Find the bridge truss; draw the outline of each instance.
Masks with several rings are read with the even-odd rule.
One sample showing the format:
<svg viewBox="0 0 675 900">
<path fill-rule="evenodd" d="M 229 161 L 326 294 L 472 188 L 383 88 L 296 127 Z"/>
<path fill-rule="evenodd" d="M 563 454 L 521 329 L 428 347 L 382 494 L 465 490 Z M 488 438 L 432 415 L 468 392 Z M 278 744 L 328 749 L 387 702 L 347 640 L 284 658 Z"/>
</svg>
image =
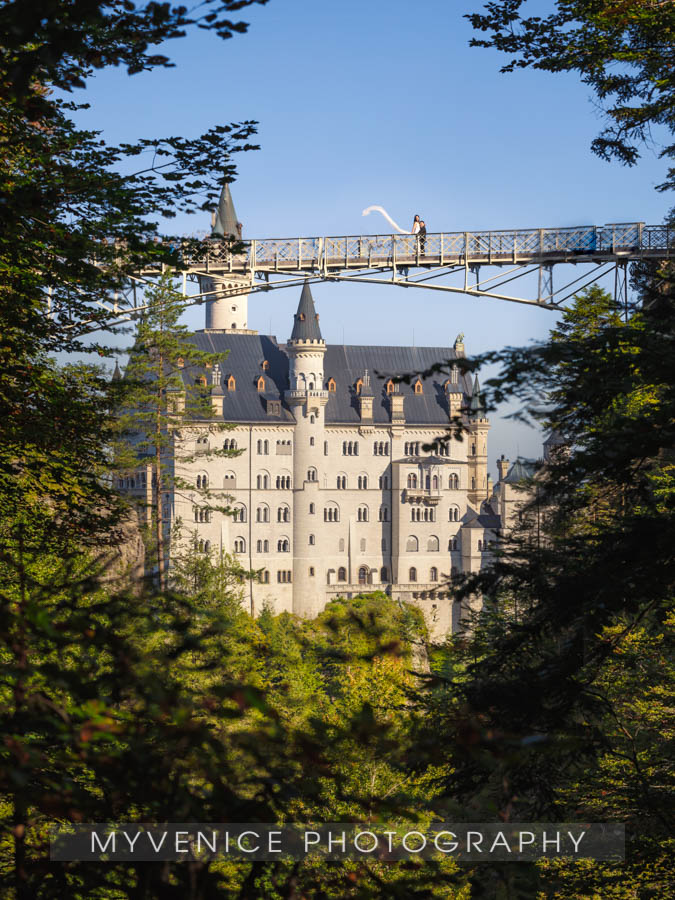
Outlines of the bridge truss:
<svg viewBox="0 0 675 900">
<path fill-rule="evenodd" d="M 531 305 L 548 310 L 559 310 L 576 292 L 613 274 L 615 299 L 628 306 L 628 263 L 644 260 L 661 260 L 675 257 L 675 229 L 667 226 L 648 226 L 638 222 L 598 226 L 436 233 L 424 236 L 391 234 L 330 237 L 248 240 L 234 245 L 223 239 L 206 239 L 199 253 L 190 255 L 181 244 L 174 246 L 187 305 L 227 297 L 286 288 L 310 281 L 365 283 L 431 290 Z M 128 290 L 102 305 L 110 315 L 109 324 L 119 324 L 148 308 L 141 288 L 155 280 L 161 269 L 152 267 L 132 276 Z M 191 282 L 197 285 L 196 291 L 188 289 Z"/>
</svg>

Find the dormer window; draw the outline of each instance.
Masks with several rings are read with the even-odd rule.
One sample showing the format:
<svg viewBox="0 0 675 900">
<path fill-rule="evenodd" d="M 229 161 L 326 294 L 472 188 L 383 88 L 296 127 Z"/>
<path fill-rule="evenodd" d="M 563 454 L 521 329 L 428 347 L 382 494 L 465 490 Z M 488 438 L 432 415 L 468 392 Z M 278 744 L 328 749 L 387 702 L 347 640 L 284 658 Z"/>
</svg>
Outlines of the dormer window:
<svg viewBox="0 0 675 900">
<path fill-rule="evenodd" d="M 270 365 L 268 360 L 263 360 L 262 365 L 262 367 L 261 365 L 263 371 L 269 371 Z"/>
<path fill-rule="evenodd" d="M 180 356 L 177 360 L 177 366 L 181 368 L 185 367 L 184 366 L 184 359 L 181 357 Z"/>
<path fill-rule="evenodd" d="M 414 394 L 419 395 L 423 394 L 423 386 L 421 380 L 418 379 L 415 383 L 414 386 Z"/>
<path fill-rule="evenodd" d="M 328 385 L 327 385 L 329 393 L 330 392 L 336 392 L 336 384 L 335 380 L 332 376 L 328 381 Z"/>
<path fill-rule="evenodd" d="M 386 394 L 390 394 L 394 393 L 395 386 L 393 381 L 394 380 L 390 379 L 385 383 Z"/>
<path fill-rule="evenodd" d="M 263 376 L 261 375 L 257 380 L 257 388 L 258 392 L 264 392 L 265 390 L 265 380 Z"/>
<path fill-rule="evenodd" d="M 227 380 L 227 387 L 228 391 L 236 391 L 236 380 L 234 375 L 230 374 Z"/>
<path fill-rule="evenodd" d="M 363 379 L 359 378 L 356 383 L 355 388 L 357 394 L 361 394 L 362 389 L 363 385 Z"/>
<path fill-rule="evenodd" d="M 298 320 L 302 322 L 305 321 L 305 314 L 303 313 L 299 313 L 298 316 Z"/>
<path fill-rule="evenodd" d="M 205 377 L 201 376 L 196 379 L 196 384 L 201 387 L 206 387 L 207 385 L 207 381 Z"/>
</svg>

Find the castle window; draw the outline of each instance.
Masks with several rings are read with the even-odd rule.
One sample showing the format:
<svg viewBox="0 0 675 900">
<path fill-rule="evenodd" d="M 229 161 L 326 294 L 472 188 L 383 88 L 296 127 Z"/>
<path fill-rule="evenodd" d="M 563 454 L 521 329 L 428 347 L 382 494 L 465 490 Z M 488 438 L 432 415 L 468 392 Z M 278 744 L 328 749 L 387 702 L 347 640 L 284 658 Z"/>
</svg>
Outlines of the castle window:
<svg viewBox="0 0 675 900">
<path fill-rule="evenodd" d="M 260 583 L 267 584 L 269 584 L 269 571 L 265 569 L 261 572 L 260 579 Z"/>
<path fill-rule="evenodd" d="M 229 489 L 236 489 L 236 477 L 234 472 L 229 471 L 224 475 L 223 482 L 223 486 L 226 490 Z"/>
<path fill-rule="evenodd" d="M 336 503 L 331 503 L 324 508 L 324 522 L 339 522 L 339 509 Z"/>
<path fill-rule="evenodd" d="M 291 486 L 291 479 L 289 475 L 281 475 L 276 477 L 276 489 L 286 489 L 290 490 Z"/>
<path fill-rule="evenodd" d="M 310 503 L 309 506 L 309 514 L 311 515 L 315 514 L 315 505 L 314 503 Z"/>
<path fill-rule="evenodd" d="M 260 490 L 265 489 L 269 489 L 269 473 L 261 473 L 257 475 L 256 482 L 256 487 Z"/>
<path fill-rule="evenodd" d="M 310 567 L 309 569 L 309 573 L 310 577 L 313 577 L 315 575 L 315 571 L 314 567 Z"/>
<path fill-rule="evenodd" d="M 307 472 L 307 480 L 311 482 L 316 482 L 318 478 L 317 471 L 314 467 L 310 467 Z"/>
<path fill-rule="evenodd" d="M 234 552 L 239 554 L 245 553 L 246 547 L 245 539 L 242 537 L 237 537 L 234 542 Z"/>
<path fill-rule="evenodd" d="M 312 415 L 310 417 L 310 424 L 314 424 L 315 422 L 315 417 L 316 416 Z"/>
<path fill-rule="evenodd" d="M 360 585 L 364 585 L 368 583 L 368 575 L 369 575 L 367 567 L 360 567 L 358 573 L 358 581 Z"/>
<path fill-rule="evenodd" d="M 337 580 L 340 582 L 346 582 L 347 578 L 346 570 L 344 567 L 340 567 L 338 570 Z"/>
<path fill-rule="evenodd" d="M 286 505 L 283 505 L 278 508 L 277 513 L 277 522 L 290 522 L 291 515 L 290 511 L 290 507 Z"/>
<path fill-rule="evenodd" d="M 184 366 L 184 359 L 181 357 L 180 356 L 177 360 L 177 365 L 179 368 L 183 368 Z"/>
<path fill-rule="evenodd" d="M 419 543 L 417 537 L 413 535 L 409 535 L 407 539 L 406 544 L 406 552 L 417 552 L 419 547 Z"/>
<path fill-rule="evenodd" d="M 423 388 L 422 381 L 418 379 L 415 383 L 414 386 L 414 392 L 417 396 L 423 394 Z"/>
<path fill-rule="evenodd" d="M 207 381 L 205 377 L 201 376 L 196 379 L 196 384 L 201 387 L 206 387 L 207 385 Z"/>
<path fill-rule="evenodd" d="M 417 489 L 417 475 L 414 473 L 409 473 L 407 479 L 407 487 L 410 489 Z"/>
<path fill-rule="evenodd" d="M 335 380 L 332 376 L 328 381 L 328 385 L 327 385 L 329 393 L 330 392 L 336 392 L 336 384 Z"/>
<path fill-rule="evenodd" d="M 197 489 L 204 490 L 208 488 L 208 476 L 205 474 L 198 474 L 196 480 L 196 485 Z"/>
<path fill-rule="evenodd" d="M 257 551 L 260 555 L 260 553 L 269 553 L 269 540 L 257 540 Z"/>
<path fill-rule="evenodd" d="M 455 472 L 449 476 L 449 489 L 454 490 L 459 489 L 459 477 Z"/>
<path fill-rule="evenodd" d="M 383 475 L 379 477 L 379 489 L 384 490 L 388 489 L 388 476 L 384 475 Z"/>
<path fill-rule="evenodd" d="M 430 582 L 434 582 L 438 581 L 438 571 L 436 567 L 432 567 L 430 570 Z"/>
<path fill-rule="evenodd" d="M 311 534 L 310 534 L 308 538 L 308 542 L 310 546 L 314 546 L 315 544 L 315 535 Z"/>
<path fill-rule="evenodd" d="M 269 371 L 270 365 L 268 360 L 263 360 L 262 365 L 262 367 L 261 365 L 263 371 Z"/>
<path fill-rule="evenodd" d="M 237 449 L 237 441 L 234 439 L 225 439 L 223 446 L 224 451 L 231 451 Z"/>
<path fill-rule="evenodd" d="M 337 489 L 342 490 L 346 489 L 347 485 L 347 477 L 343 474 L 339 474 L 337 477 Z"/>
<path fill-rule="evenodd" d="M 439 480 L 437 475 L 432 476 L 432 489 L 437 490 L 439 487 Z"/>
<path fill-rule="evenodd" d="M 324 441 L 324 455 L 327 456 L 328 456 L 329 452 L 328 441 Z"/>
<path fill-rule="evenodd" d="M 312 435 L 309 440 L 310 447 L 315 445 L 315 439 Z"/>
<path fill-rule="evenodd" d="M 383 506 L 379 510 L 378 520 L 382 522 L 388 521 L 388 508 Z"/>
<path fill-rule="evenodd" d="M 345 551 L 345 542 L 344 538 L 340 538 L 339 541 L 338 547 L 339 549 L 340 554 L 341 553 Z"/>
<path fill-rule="evenodd" d="M 366 540 L 367 539 L 363 538 L 360 541 L 360 552 L 365 553 L 366 549 Z"/>
<path fill-rule="evenodd" d="M 394 383 L 392 379 L 389 379 L 386 383 L 385 385 L 386 393 L 390 394 L 394 393 L 395 387 Z"/>
<path fill-rule="evenodd" d="M 368 480 L 367 475 L 358 475 L 358 489 L 362 490 L 367 489 L 368 485 Z"/>
<path fill-rule="evenodd" d="M 239 505 L 234 507 L 232 513 L 233 521 L 243 523 L 247 521 L 246 507 L 243 505 Z"/>
<path fill-rule="evenodd" d="M 459 521 L 459 508 L 456 506 L 451 506 L 449 509 L 449 521 Z"/>
<path fill-rule="evenodd" d="M 227 380 L 227 387 L 228 391 L 236 391 L 236 380 L 234 375 L 230 374 Z"/>
<path fill-rule="evenodd" d="M 362 522 L 367 522 L 369 517 L 368 512 L 368 507 L 364 505 L 358 507 L 357 514 L 357 521 Z"/>
<path fill-rule="evenodd" d="M 264 392 L 265 390 L 265 380 L 263 376 L 261 374 L 257 380 L 257 388 L 258 392 Z"/>
<path fill-rule="evenodd" d="M 356 383 L 355 386 L 355 390 L 357 394 L 361 394 L 362 389 L 363 385 L 363 379 L 359 378 Z"/>
<path fill-rule="evenodd" d="M 417 571 L 415 567 L 411 567 L 409 570 L 409 582 L 412 583 L 416 583 L 417 581 Z"/>
<path fill-rule="evenodd" d="M 383 584 L 384 583 L 388 582 L 388 570 L 386 567 L 382 567 L 380 571 L 380 580 Z"/>
<path fill-rule="evenodd" d="M 428 538 L 427 545 L 427 552 L 438 552 L 440 548 L 439 540 L 437 536 L 432 535 Z"/>
<path fill-rule="evenodd" d="M 277 552 L 290 552 L 290 542 L 288 538 L 283 538 L 278 541 L 277 548 Z"/>
<path fill-rule="evenodd" d="M 257 507 L 256 514 L 256 522 L 261 523 L 265 523 L 269 522 L 270 518 L 269 511 L 269 507 L 265 504 L 264 504 Z"/>
</svg>

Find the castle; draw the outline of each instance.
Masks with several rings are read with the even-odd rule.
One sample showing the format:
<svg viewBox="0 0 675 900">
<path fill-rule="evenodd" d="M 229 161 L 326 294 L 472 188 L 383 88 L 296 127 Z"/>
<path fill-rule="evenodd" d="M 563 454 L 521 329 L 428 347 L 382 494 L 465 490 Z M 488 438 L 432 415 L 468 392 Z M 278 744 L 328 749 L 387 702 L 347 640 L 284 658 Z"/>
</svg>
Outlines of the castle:
<svg viewBox="0 0 675 900">
<path fill-rule="evenodd" d="M 199 348 L 222 358 L 205 374 L 184 370 L 184 381 L 209 376 L 213 423 L 230 423 L 234 428 L 221 433 L 196 424 L 182 434 L 183 450 L 198 455 L 181 473 L 185 479 L 229 499 L 233 515 L 200 511 L 200 495 L 176 491 L 165 498 L 165 528 L 179 520 L 197 533 L 198 545 L 204 552 L 222 550 L 236 554 L 246 568 L 263 571 L 261 580 L 247 583 L 247 607 L 256 616 L 267 603 L 275 610 L 314 617 L 331 599 L 377 589 L 422 607 L 432 636 L 438 639 L 459 628 L 462 614 L 449 589 L 454 575 L 479 571 L 491 556 L 491 547 L 519 501 L 516 485 L 524 473 L 501 458 L 499 483 L 493 489 L 488 472 L 488 420 L 482 406 L 479 382 L 452 365 L 448 376 L 399 382 L 395 376 L 426 370 L 439 361 L 463 358 L 465 350 L 461 334 L 450 348 L 326 345 L 310 286 L 304 285 L 286 344 L 248 329 L 248 298 L 234 274 L 223 280 L 205 279 L 200 289 L 217 297 L 206 303 L 206 327 L 191 338 Z M 241 235 L 228 189 L 224 191 L 216 225 L 220 234 Z M 466 430 L 462 440 L 452 437 L 429 452 L 424 448 L 446 433 L 454 416 L 461 416 Z M 237 457 L 198 457 L 208 447 L 242 450 Z"/>
</svg>

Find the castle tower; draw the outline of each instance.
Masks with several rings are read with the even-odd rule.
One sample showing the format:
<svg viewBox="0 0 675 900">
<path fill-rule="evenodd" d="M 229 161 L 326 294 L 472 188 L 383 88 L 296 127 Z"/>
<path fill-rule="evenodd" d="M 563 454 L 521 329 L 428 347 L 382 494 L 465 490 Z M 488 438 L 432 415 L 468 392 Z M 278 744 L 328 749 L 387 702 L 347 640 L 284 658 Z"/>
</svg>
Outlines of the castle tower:
<svg viewBox="0 0 675 900">
<path fill-rule="evenodd" d="M 484 402 L 481 395 L 479 381 L 476 374 L 469 407 L 468 438 L 469 489 L 468 498 L 475 507 L 479 508 L 482 501 L 488 497 L 487 466 L 487 438 L 490 424 L 485 412 Z"/>
<path fill-rule="evenodd" d="M 248 280 L 246 276 L 233 273 L 225 273 L 199 279 L 201 293 L 211 294 L 215 293 L 214 299 L 207 299 L 206 306 L 205 329 L 209 331 L 239 332 L 253 333 L 248 331 Z M 211 237 L 228 241 L 239 241 L 242 237 L 242 225 L 238 220 L 234 207 L 229 185 L 225 184 L 221 192 L 218 207 L 214 215 Z"/>
<path fill-rule="evenodd" d="M 319 614 L 325 603 L 322 559 L 335 552 L 330 543 L 334 536 L 332 530 L 323 526 L 324 505 L 320 497 L 325 482 L 327 458 L 324 454 L 324 415 L 329 393 L 324 388 L 324 356 L 327 349 L 322 337 L 309 285 L 306 281 L 302 291 L 290 340 L 287 344 L 290 386 L 285 395 L 296 419 L 293 460 L 293 613 L 310 617 Z"/>
</svg>

